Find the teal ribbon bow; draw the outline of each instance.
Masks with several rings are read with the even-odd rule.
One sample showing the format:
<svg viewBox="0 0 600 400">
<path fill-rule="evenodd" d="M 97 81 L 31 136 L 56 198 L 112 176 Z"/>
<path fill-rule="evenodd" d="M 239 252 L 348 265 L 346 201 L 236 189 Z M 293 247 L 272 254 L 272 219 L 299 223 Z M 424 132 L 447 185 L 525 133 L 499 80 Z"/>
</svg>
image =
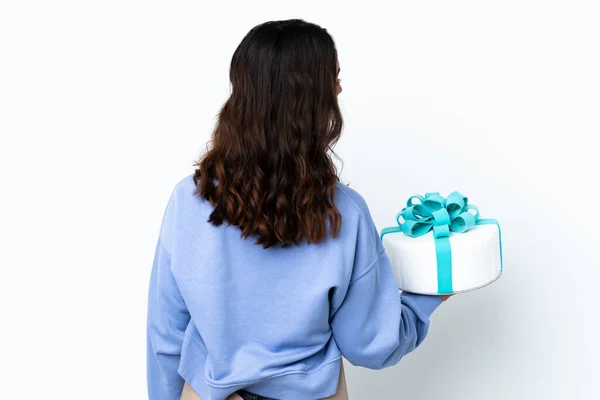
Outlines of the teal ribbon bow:
<svg viewBox="0 0 600 400">
<path fill-rule="evenodd" d="M 387 233 L 401 232 L 410 237 L 417 237 L 422 236 L 432 231 L 435 242 L 438 280 L 438 294 L 453 293 L 452 280 L 452 258 L 450 242 L 450 232 L 463 233 L 477 225 L 490 224 L 497 224 L 500 234 L 500 228 L 498 222 L 492 219 L 479 219 L 479 209 L 474 205 L 468 205 L 468 198 L 455 191 L 445 198 L 437 192 L 427 193 L 423 196 L 415 195 L 409 198 L 406 206 L 397 214 L 396 219 L 398 226 L 394 227 L 384 228 L 381 233 L 381 239 Z M 418 199 L 420 203 L 413 203 L 414 199 Z M 502 258 L 501 240 L 500 242 L 500 254 Z M 401 222 L 401 217 L 405 222 Z"/>
</svg>

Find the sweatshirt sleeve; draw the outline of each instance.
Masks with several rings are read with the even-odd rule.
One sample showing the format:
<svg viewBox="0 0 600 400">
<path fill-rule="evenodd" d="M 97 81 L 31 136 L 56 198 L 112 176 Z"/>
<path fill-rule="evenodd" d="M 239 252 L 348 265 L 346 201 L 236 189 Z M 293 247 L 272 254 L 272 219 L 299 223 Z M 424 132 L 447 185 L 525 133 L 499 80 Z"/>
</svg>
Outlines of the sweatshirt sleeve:
<svg viewBox="0 0 600 400">
<path fill-rule="evenodd" d="M 442 301 L 440 296 L 429 296 L 399 292 L 390 262 L 368 212 L 367 211 L 360 230 L 352 278 L 341 304 L 333 310 L 331 324 L 335 340 L 345 358 L 354 365 L 375 369 L 381 369 L 397 364 L 403 356 L 412 351 L 421 344 L 427 335 L 429 324 L 429 317 Z"/>
<path fill-rule="evenodd" d="M 171 256 L 163 246 L 159 237 L 156 247 L 150 281 L 147 322 L 147 380 L 149 400 L 179 400 L 184 386 L 184 381 L 178 373 L 181 351 L 185 330 L 190 320 L 190 316 L 171 271 Z"/>
</svg>

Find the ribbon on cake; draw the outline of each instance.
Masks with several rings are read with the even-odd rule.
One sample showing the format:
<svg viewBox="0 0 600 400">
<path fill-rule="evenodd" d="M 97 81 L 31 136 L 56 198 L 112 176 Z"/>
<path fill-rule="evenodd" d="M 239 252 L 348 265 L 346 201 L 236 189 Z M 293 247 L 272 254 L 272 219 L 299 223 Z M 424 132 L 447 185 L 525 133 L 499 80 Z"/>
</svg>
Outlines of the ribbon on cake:
<svg viewBox="0 0 600 400">
<path fill-rule="evenodd" d="M 464 233 L 477 225 L 494 224 L 500 229 L 498 222 L 493 219 L 480 219 L 478 207 L 468 204 L 468 198 L 455 191 L 445 198 L 437 192 L 425 193 L 425 196 L 415 195 L 409 198 L 406 206 L 397 214 L 396 219 L 398 226 L 383 229 L 381 233 L 381 240 L 385 234 L 399 232 L 414 238 L 422 236 L 432 231 L 435 242 L 438 283 L 438 294 L 453 293 L 452 280 L 452 255 L 449 237 L 451 232 Z M 415 198 L 420 203 L 414 203 Z M 500 247 L 500 254 L 502 258 L 502 251 Z M 401 217 L 405 222 L 401 222 Z"/>
</svg>

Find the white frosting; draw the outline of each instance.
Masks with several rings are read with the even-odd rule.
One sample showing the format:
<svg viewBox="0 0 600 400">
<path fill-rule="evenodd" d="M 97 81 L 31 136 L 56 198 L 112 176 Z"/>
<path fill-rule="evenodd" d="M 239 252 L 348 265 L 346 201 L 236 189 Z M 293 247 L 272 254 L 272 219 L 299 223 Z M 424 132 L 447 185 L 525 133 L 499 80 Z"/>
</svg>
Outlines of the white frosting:
<svg viewBox="0 0 600 400">
<path fill-rule="evenodd" d="M 450 233 L 450 239 L 452 258 L 452 280 L 454 292 L 470 290 L 485 286 L 498 278 L 501 272 L 500 244 L 498 227 L 494 225 L 477 225 L 465 233 Z M 383 236 L 383 243 L 392 265 L 398 286 L 401 290 L 415 293 L 428 294 L 438 294 L 436 250 L 433 234 L 429 233 L 420 237 L 413 238 L 400 233 L 390 233 Z"/>
</svg>

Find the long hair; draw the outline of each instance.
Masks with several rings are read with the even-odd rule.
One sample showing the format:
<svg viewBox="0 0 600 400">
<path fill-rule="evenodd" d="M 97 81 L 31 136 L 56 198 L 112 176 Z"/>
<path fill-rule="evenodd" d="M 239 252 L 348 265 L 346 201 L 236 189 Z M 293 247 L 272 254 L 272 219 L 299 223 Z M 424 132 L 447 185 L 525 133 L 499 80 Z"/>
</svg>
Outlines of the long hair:
<svg viewBox="0 0 600 400">
<path fill-rule="evenodd" d="M 329 234 L 334 237 L 338 235 L 341 227 L 341 216 L 334 203 L 334 195 L 338 178 L 335 166 L 329 154 L 340 136 L 343 123 L 337 100 L 337 51 L 333 39 L 323 27 L 297 19 L 267 22 L 253 28 L 244 38 L 233 54 L 230 67 L 231 95 L 218 114 L 218 120 L 206 153 L 193 165 L 197 168 L 194 175 L 196 194 L 208 200 L 214 208 L 207 221 L 218 226 L 224 222 L 239 227 L 244 238 L 257 235 L 256 243 L 266 248 L 279 244 L 284 247 L 293 244 L 299 245 L 305 238 L 308 243 L 318 243 Z"/>
</svg>

